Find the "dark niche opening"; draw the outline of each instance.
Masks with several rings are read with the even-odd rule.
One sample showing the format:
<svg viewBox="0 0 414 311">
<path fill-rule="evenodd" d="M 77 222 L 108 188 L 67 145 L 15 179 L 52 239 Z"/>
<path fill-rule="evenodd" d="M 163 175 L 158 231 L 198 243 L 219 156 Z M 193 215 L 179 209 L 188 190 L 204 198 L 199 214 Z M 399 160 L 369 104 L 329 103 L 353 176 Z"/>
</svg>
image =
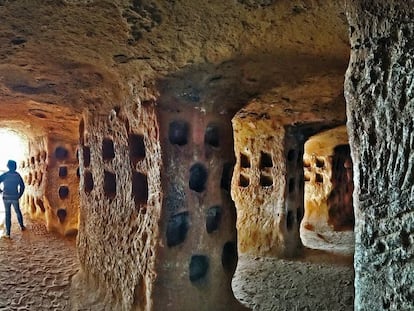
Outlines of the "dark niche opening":
<svg viewBox="0 0 414 311">
<path fill-rule="evenodd" d="M 271 176 L 261 174 L 260 179 L 260 185 L 263 187 L 268 187 L 273 185 L 273 180 Z"/>
<path fill-rule="evenodd" d="M 114 198 L 116 195 L 116 176 L 115 174 L 105 170 L 104 173 L 104 183 L 103 187 L 104 189 L 104 193 L 107 198 Z"/>
<path fill-rule="evenodd" d="M 206 129 L 204 138 L 205 144 L 209 145 L 213 147 L 219 147 L 219 141 L 220 143 L 219 136 L 219 128 L 217 125 L 213 124 L 209 124 Z"/>
<path fill-rule="evenodd" d="M 144 159 L 146 155 L 145 145 L 144 140 L 144 136 L 142 135 L 134 134 L 130 134 L 128 138 L 129 150 L 130 157 L 133 163 Z"/>
<path fill-rule="evenodd" d="M 57 214 L 58 220 L 59 218 L 60 223 L 63 223 L 66 218 L 67 214 L 66 210 L 64 209 L 58 209 Z"/>
<path fill-rule="evenodd" d="M 325 164 L 324 159 L 320 158 L 317 158 L 316 157 L 315 162 L 316 167 L 321 168 L 323 168 Z"/>
<path fill-rule="evenodd" d="M 67 168 L 66 166 L 61 166 L 63 167 L 59 167 L 59 177 L 63 178 L 67 176 L 68 173 Z"/>
<path fill-rule="evenodd" d="M 55 157 L 59 160 L 63 160 L 67 159 L 68 155 L 68 150 L 65 148 L 60 146 L 55 149 Z"/>
<path fill-rule="evenodd" d="M 249 156 L 248 156 L 245 154 L 241 153 L 240 156 L 240 162 L 241 168 L 249 168 L 251 167 L 250 160 Z"/>
<path fill-rule="evenodd" d="M 46 161 L 47 156 L 47 152 L 46 151 L 42 151 L 40 155 L 41 156 L 41 160 L 43 161 Z"/>
<path fill-rule="evenodd" d="M 45 208 L 44 205 L 43 200 L 42 200 L 39 198 L 36 199 L 36 205 L 40 208 L 41 212 L 45 213 L 43 212 L 45 212 Z"/>
<path fill-rule="evenodd" d="M 76 171 L 76 175 L 79 179 L 80 177 L 80 168 L 78 167 Z"/>
<path fill-rule="evenodd" d="M 172 121 L 169 125 L 169 132 L 168 134 L 169 140 L 171 144 L 175 144 L 181 146 L 186 145 L 188 141 L 188 126 L 187 122 L 183 121 Z"/>
<path fill-rule="evenodd" d="M 168 222 L 167 230 L 166 234 L 167 242 L 167 246 L 170 247 L 175 246 L 181 244 L 185 240 L 189 227 L 189 216 L 188 212 L 184 212 L 171 216 Z"/>
<path fill-rule="evenodd" d="M 291 211 L 289 210 L 287 214 L 287 219 L 286 217 L 287 225 L 287 229 L 290 230 L 292 229 L 295 221 L 295 217 L 293 211 Z"/>
<path fill-rule="evenodd" d="M 220 184 L 221 188 L 229 192 L 230 192 L 231 186 L 231 181 L 233 173 L 234 164 L 232 163 L 224 163 L 223 168 Z"/>
<path fill-rule="evenodd" d="M 296 150 L 291 149 L 291 150 L 288 151 L 288 153 L 287 158 L 289 162 L 294 161 L 296 158 L 297 154 Z"/>
<path fill-rule="evenodd" d="M 136 205 L 140 205 L 147 204 L 148 196 L 148 185 L 147 176 L 143 174 L 138 172 L 134 172 L 133 174 L 132 189 L 134 197 L 135 203 Z"/>
<path fill-rule="evenodd" d="M 107 161 L 111 160 L 115 157 L 114 144 L 112 140 L 107 138 L 104 138 L 102 142 L 102 154 L 103 160 Z"/>
<path fill-rule="evenodd" d="M 89 171 L 85 171 L 84 174 L 84 190 L 86 193 L 90 193 L 93 189 L 94 187 L 94 183 L 92 173 Z"/>
<path fill-rule="evenodd" d="M 69 193 L 69 188 L 66 186 L 60 186 L 58 191 L 60 199 L 64 199 L 68 197 Z"/>
<path fill-rule="evenodd" d="M 33 155 L 30 159 L 31 164 L 34 165 L 35 163 L 35 158 Z"/>
<path fill-rule="evenodd" d="M 295 190 L 295 180 L 294 178 L 290 178 L 289 181 L 288 189 L 289 193 L 293 193 Z"/>
<path fill-rule="evenodd" d="M 236 243 L 235 243 L 231 241 L 224 244 L 221 258 L 223 267 L 226 271 L 233 273 L 234 273 L 235 270 L 237 266 L 238 256 Z"/>
<path fill-rule="evenodd" d="M 207 170 L 204 165 L 200 163 L 195 163 L 197 164 L 192 165 L 190 169 L 189 188 L 197 192 L 201 192 L 204 191 L 207 180 L 208 174 Z"/>
<path fill-rule="evenodd" d="M 242 187 L 248 187 L 250 183 L 249 177 L 242 174 L 241 174 L 239 178 L 239 186 Z"/>
<path fill-rule="evenodd" d="M 260 159 L 260 169 L 269 168 L 269 167 L 273 167 L 273 164 L 271 156 L 269 153 L 261 152 Z"/>
<path fill-rule="evenodd" d="M 219 228 L 219 226 L 221 218 L 221 207 L 219 206 L 213 206 L 208 209 L 206 215 L 206 229 L 208 233 L 211 233 Z"/>
<path fill-rule="evenodd" d="M 83 157 L 84 167 L 89 167 L 91 159 L 90 149 L 91 148 L 86 146 L 84 147 L 83 148 Z"/>
<path fill-rule="evenodd" d="M 323 176 L 320 174 L 316 173 L 315 176 L 315 182 L 319 183 L 323 183 Z"/>
<path fill-rule="evenodd" d="M 189 278 L 191 282 L 195 282 L 200 281 L 206 277 L 209 267 L 209 260 L 207 256 L 201 255 L 193 255 L 190 262 L 189 269 Z"/>
</svg>

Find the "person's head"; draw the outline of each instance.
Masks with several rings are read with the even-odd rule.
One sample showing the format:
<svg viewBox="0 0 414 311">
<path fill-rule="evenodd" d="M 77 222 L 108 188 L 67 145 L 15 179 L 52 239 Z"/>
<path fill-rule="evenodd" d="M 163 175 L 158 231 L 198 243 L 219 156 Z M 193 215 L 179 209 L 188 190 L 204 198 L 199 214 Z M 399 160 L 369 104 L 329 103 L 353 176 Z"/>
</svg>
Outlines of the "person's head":
<svg viewBox="0 0 414 311">
<path fill-rule="evenodd" d="M 9 160 L 7 164 L 8 169 L 11 171 L 16 171 L 17 165 L 15 161 L 13 160 Z"/>
</svg>

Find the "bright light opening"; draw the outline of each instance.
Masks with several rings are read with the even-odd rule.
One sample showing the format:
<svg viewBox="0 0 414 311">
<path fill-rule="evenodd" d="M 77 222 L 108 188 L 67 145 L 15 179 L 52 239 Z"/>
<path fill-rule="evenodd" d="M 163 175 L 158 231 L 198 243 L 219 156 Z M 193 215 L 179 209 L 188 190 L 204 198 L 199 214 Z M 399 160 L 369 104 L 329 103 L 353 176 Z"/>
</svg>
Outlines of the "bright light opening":
<svg viewBox="0 0 414 311">
<path fill-rule="evenodd" d="M 16 161 L 18 166 L 17 171 L 21 163 L 26 159 L 28 152 L 28 144 L 26 139 L 22 135 L 15 131 L 8 129 L 0 129 L 0 144 L 1 148 L 0 157 L 0 173 L 7 171 L 7 161 L 11 159 L 12 160 Z"/>
<path fill-rule="evenodd" d="M 27 140 L 25 136 L 13 130 L 4 128 L 0 130 L 0 174 L 1 174 L 8 170 L 7 165 L 8 160 L 12 160 L 16 161 L 17 165 L 17 172 L 21 164 L 27 158 L 28 154 L 28 144 Z M 0 234 L 3 233 L 1 231 L 5 230 L 4 223 L 4 207 L 2 198 L 0 195 Z M 12 213 L 12 219 L 16 216 Z"/>
</svg>

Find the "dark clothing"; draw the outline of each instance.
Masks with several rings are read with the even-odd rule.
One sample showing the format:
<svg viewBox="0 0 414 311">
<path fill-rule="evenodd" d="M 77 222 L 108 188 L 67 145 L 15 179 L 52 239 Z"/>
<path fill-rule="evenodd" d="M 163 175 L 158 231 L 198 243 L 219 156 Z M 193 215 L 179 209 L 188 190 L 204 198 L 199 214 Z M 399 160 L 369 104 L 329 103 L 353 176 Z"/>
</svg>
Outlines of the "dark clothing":
<svg viewBox="0 0 414 311">
<path fill-rule="evenodd" d="M 8 236 L 10 236 L 11 226 L 11 206 L 13 206 L 20 226 L 23 229 L 25 227 L 23 223 L 23 217 L 20 209 L 19 202 L 18 200 L 8 200 L 4 199 L 5 213 L 6 234 Z"/>
<path fill-rule="evenodd" d="M 0 183 L 4 183 L 3 194 L 3 200 L 18 200 L 22 196 L 25 189 L 25 186 L 20 174 L 15 171 L 8 171 L 0 176 Z"/>
</svg>

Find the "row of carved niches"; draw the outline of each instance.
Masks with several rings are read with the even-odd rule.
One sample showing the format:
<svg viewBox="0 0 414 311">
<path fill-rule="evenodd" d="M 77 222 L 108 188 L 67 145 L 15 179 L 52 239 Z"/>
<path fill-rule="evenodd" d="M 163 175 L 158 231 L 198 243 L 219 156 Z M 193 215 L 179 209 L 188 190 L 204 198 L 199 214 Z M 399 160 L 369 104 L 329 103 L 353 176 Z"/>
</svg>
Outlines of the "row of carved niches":
<svg viewBox="0 0 414 311">
<path fill-rule="evenodd" d="M 273 183 L 272 169 L 274 165 L 272 158 L 272 154 L 268 152 L 261 151 L 259 159 L 259 166 L 260 174 L 259 185 L 262 187 L 269 187 L 273 186 L 274 182 Z M 251 174 L 250 170 L 255 169 L 252 165 L 251 156 L 246 153 L 240 153 L 240 169 L 241 173 L 239 177 L 239 187 L 245 188 L 251 185 L 251 181 L 250 178 Z"/>
<path fill-rule="evenodd" d="M 35 186 L 40 187 L 43 181 L 43 173 L 40 169 L 39 171 L 35 170 L 37 171 L 29 171 L 23 178 L 24 181 L 26 186 Z"/>
<path fill-rule="evenodd" d="M 304 171 L 304 181 L 306 182 L 310 182 L 310 181 L 314 183 L 321 184 L 324 182 L 324 177 L 322 177 L 326 174 L 322 173 L 326 170 L 325 158 L 321 156 L 312 155 L 314 156 L 308 157 L 303 161 Z"/>
<path fill-rule="evenodd" d="M 169 130 L 168 134 L 169 142 L 174 145 L 183 146 L 187 145 L 189 137 L 190 129 L 188 122 L 181 120 L 174 120 L 169 125 Z M 204 134 L 204 141 L 205 145 L 210 147 L 217 148 L 220 146 L 220 128 L 218 124 L 214 123 L 207 124 Z"/>
<path fill-rule="evenodd" d="M 148 197 L 148 184 L 147 175 L 135 170 L 134 167 L 137 162 L 145 159 L 146 154 L 144 140 L 144 136 L 136 134 L 129 134 L 128 139 L 129 155 L 132 168 L 132 189 L 134 200 L 137 206 L 142 206 L 141 211 L 141 212 L 145 212 L 145 207 L 142 207 L 147 203 Z M 84 193 L 89 194 L 94 190 L 94 177 L 92 171 L 89 169 L 90 165 L 90 155 L 91 151 L 90 147 L 84 146 L 82 147 L 83 153 L 83 159 L 85 168 L 84 173 Z M 104 170 L 103 183 L 103 191 L 106 198 L 111 199 L 115 198 L 117 191 L 117 179 L 116 174 L 108 170 Z M 116 152 L 113 140 L 105 137 L 102 142 L 102 146 L 101 153 L 103 161 L 108 162 L 115 158 Z"/>
<path fill-rule="evenodd" d="M 31 168 L 35 167 L 40 164 L 45 163 L 47 158 L 47 153 L 46 151 L 42 151 L 38 153 L 37 154 L 30 157 L 20 163 L 20 167 L 24 169 L 25 168 Z"/>
<path fill-rule="evenodd" d="M 190 215 L 188 211 L 184 211 L 171 216 L 168 222 L 167 230 L 166 234 L 167 244 L 170 247 L 176 246 L 184 242 L 186 238 L 188 230 L 190 229 Z M 204 219 L 206 232 L 209 234 L 219 230 L 222 214 L 223 214 L 222 207 L 218 205 L 210 207 L 205 211 Z"/>
<path fill-rule="evenodd" d="M 332 185 L 332 190 L 328 197 L 329 217 L 328 223 L 333 226 L 335 230 L 353 229 L 354 224 L 353 199 L 353 181 L 352 160 L 350 154 L 350 149 L 349 145 L 340 145 L 334 148 L 334 153 L 332 157 L 332 175 L 331 179 Z"/>
<path fill-rule="evenodd" d="M 24 202 L 24 205 L 29 207 L 29 210 L 31 214 L 36 214 L 37 212 L 44 213 L 45 213 L 45 206 L 43 201 L 41 198 L 32 196 L 33 195 L 29 194 L 26 193 L 23 198 Z"/>
<path fill-rule="evenodd" d="M 191 256 L 188 266 L 189 274 L 189 279 L 192 283 L 197 284 L 203 284 L 208 278 L 208 274 L 210 267 L 210 259 L 208 255 L 202 254 L 196 254 Z M 221 258 L 221 264 L 223 268 L 226 273 L 233 274 L 236 268 L 238 257 L 237 252 L 237 248 L 236 243 L 232 241 L 227 241 L 224 245 L 222 249 Z"/>
<path fill-rule="evenodd" d="M 129 154 L 131 162 L 134 165 L 139 161 L 145 160 L 146 152 L 144 140 L 144 135 L 130 133 L 128 137 L 128 142 Z M 104 138 L 102 142 L 102 159 L 106 162 L 108 162 L 115 158 L 115 154 L 116 150 L 115 149 L 113 140 L 109 138 Z M 86 149 L 84 151 L 84 159 L 86 159 L 85 167 L 88 167 L 90 162 L 90 150 Z"/>
</svg>

